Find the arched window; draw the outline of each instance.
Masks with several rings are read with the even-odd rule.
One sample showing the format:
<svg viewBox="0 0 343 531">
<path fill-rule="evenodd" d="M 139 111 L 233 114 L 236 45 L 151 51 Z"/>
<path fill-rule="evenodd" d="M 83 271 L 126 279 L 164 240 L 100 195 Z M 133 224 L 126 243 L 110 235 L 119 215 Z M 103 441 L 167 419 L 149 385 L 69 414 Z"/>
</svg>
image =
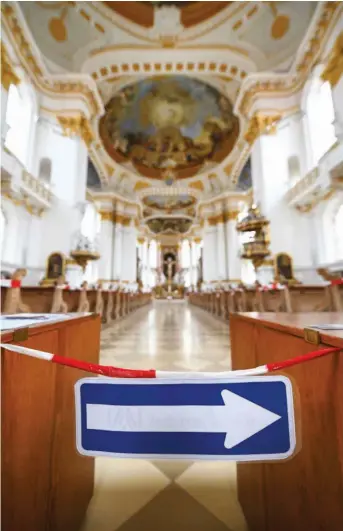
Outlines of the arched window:
<svg viewBox="0 0 343 531">
<path fill-rule="evenodd" d="M 189 268 L 191 264 L 190 261 L 190 246 L 188 240 L 184 240 L 182 243 L 181 254 L 181 258 L 182 268 Z"/>
<path fill-rule="evenodd" d="M 292 182 L 297 181 L 300 177 L 300 164 L 299 157 L 295 155 L 292 156 L 287 159 L 288 169 L 288 174 L 290 182 Z"/>
<path fill-rule="evenodd" d="M 2 209 L 0 209 L 0 255 L 2 260 L 4 254 L 5 240 L 6 230 L 7 220 L 5 215 Z"/>
<path fill-rule="evenodd" d="M 156 268 L 157 266 L 157 245 L 155 240 L 153 240 L 150 242 L 149 251 L 149 262 L 150 268 Z"/>
<path fill-rule="evenodd" d="M 336 141 L 335 131 L 333 126 L 334 116 L 334 111 L 331 88 L 329 82 L 322 82 L 319 78 L 313 80 L 311 84 L 306 103 L 306 110 L 312 159 L 313 166 L 317 165 L 320 159 L 330 148 Z"/>
<path fill-rule="evenodd" d="M 334 217 L 334 232 L 336 248 L 337 251 L 336 256 L 338 260 L 342 260 L 343 258 L 343 204 L 341 204 L 336 212 L 335 216 Z"/>
<path fill-rule="evenodd" d="M 39 178 L 43 180 L 45 183 L 50 184 L 52 167 L 51 159 L 45 157 L 40 160 L 39 165 Z"/>
<path fill-rule="evenodd" d="M 89 203 L 86 207 L 81 224 L 81 235 L 88 239 L 89 241 L 94 242 L 96 239 L 100 231 L 101 218 L 100 214 L 96 210 L 95 206 Z"/>
<path fill-rule="evenodd" d="M 28 155 L 30 134 L 32 133 L 33 102 L 27 90 L 22 86 L 18 87 L 12 84 L 9 89 L 6 113 L 6 122 L 9 128 L 5 140 L 5 145 L 22 164 L 26 166 L 28 162 Z"/>
</svg>

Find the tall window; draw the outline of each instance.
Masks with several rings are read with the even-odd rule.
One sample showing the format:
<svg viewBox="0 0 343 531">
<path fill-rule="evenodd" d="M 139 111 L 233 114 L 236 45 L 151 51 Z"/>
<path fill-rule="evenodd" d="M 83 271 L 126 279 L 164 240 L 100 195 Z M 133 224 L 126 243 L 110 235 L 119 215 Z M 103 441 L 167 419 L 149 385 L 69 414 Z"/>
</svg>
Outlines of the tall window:
<svg viewBox="0 0 343 531">
<path fill-rule="evenodd" d="M 343 204 L 341 204 L 336 212 L 336 213 L 334 217 L 334 232 L 336 249 L 337 251 L 336 256 L 338 260 L 342 260 L 343 258 Z"/>
<path fill-rule="evenodd" d="M 4 255 L 5 237 L 7 221 L 4 213 L 2 209 L 0 209 L 0 256 L 2 260 Z"/>
<path fill-rule="evenodd" d="M 101 217 L 94 206 L 91 204 L 87 204 L 83 218 L 81 224 L 81 234 L 86 238 L 92 242 L 96 241 L 96 238 L 100 231 Z"/>
<path fill-rule="evenodd" d="M 181 255 L 182 268 L 190 268 L 191 265 L 190 260 L 190 246 L 188 240 L 185 240 L 182 242 Z"/>
<path fill-rule="evenodd" d="M 290 184 L 295 183 L 300 177 L 300 164 L 299 157 L 295 155 L 292 156 L 287 159 L 288 169 L 288 173 Z"/>
<path fill-rule="evenodd" d="M 28 95 L 24 97 L 15 85 L 11 85 L 9 89 L 6 114 L 6 122 L 9 128 L 5 141 L 5 145 L 22 164 L 26 166 L 28 159 L 29 136 L 30 136 L 31 123 L 33 108 L 32 102 Z"/>
<path fill-rule="evenodd" d="M 149 251 L 149 260 L 150 268 L 154 268 L 153 269 L 157 267 L 157 244 L 155 240 L 153 240 L 150 242 Z"/>
<path fill-rule="evenodd" d="M 335 142 L 336 138 L 333 124 L 334 118 L 334 110 L 330 82 L 322 82 L 316 78 L 312 83 L 307 99 L 306 106 L 306 110 L 309 129 L 309 133 L 312 158 L 313 165 L 316 166 L 321 157 L 326 153 Z"/>
<path fill-rule="evenodd" d="M 50 184 L 52 167 L 51 159 L 45 157 L 40 160 L 39 165 L 39 178 L 43 180 L 45 183 Z"/>
</svg>

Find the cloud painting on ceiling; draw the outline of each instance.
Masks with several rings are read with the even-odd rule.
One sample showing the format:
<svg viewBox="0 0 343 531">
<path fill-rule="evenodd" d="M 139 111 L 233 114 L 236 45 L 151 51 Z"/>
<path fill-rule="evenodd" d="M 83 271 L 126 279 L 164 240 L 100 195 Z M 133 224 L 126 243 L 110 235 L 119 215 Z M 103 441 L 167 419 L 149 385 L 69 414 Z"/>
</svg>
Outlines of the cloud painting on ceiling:
<svg viewBox="0 0 343 531">
<path fill-rule="evenodd" d="M 159 210 L 164 210 L 168 213 L 177 210 L 189 208 L 195 204 L 196 200 L 194 197 L 188 194 L 176 196 L 154 195 L 149 195 L 143 198 L 143 203 L 148 207 Z"/>
<path fill-rule="evenodd" d="M 96 170 L 91 160 L 89 159 L 88 159 L 87 180 L 87 187 L 93 189 L 100 189 L 101 187 L 101 182 Z"/>
<path fill-rule="evenodd" d="M 100 134 L 107 152 L 118 163 L 131 162 L 139 174 L 152 178 L 161 179 L 167 171 L 173 170 L 177 178 L 188 178 L 198 173 L 206 162 L 220 163 L 232 150 L 239 132 L 238 118 L 234 116 L 231 102 L 214 88 L 198 80 L 183 76 L 161 76 L 156 78 L 147 79 L 123 88 L 107 104 L 105 114 L 100 123 Z"/>
</svg>

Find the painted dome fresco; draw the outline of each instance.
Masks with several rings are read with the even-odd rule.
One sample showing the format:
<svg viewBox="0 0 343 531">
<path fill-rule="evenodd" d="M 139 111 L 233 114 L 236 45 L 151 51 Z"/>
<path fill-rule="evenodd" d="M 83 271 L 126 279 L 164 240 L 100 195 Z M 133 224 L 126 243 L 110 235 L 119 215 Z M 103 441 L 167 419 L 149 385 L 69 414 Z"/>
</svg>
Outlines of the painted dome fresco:
<svg viewBox="0 0 343 531">
<path fill-rule="evenodd" d="M 148 207 L 159 210 L 164 210 L 170 212 L 177 210 L 181 210 L 192 206 L 196 203 L 196 199 L 194 197 L 187 194 L 176 196 L 154 195 L 149 195 L 143 198 L 143 203 Z"/>
<path fill-rule="evenodd" d="M 172 170 L 178 178 L 188 178 L 198 173 L 206 162 L 219 163 L 226 157 L 233 147 L 239 131 L 238 119 L 234 116 L 231 102 L 214 88 L 198 80 L 183 76 L 162 76 L 137 82 L 121 89 L 107 104 L 105 114 L 100 123 L 100 134 L 107 152 L 117 163 L 131 162 L 138 173 L 147 177 L 161 179 L 167 172 Z"/>
</svg>

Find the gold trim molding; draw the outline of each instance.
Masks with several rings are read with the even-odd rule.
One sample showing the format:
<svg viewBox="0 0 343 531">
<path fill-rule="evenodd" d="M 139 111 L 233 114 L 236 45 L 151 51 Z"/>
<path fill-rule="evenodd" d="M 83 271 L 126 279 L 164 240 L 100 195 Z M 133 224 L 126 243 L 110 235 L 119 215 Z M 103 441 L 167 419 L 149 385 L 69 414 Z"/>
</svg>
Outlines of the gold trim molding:
<svg viewBox="0 0 343 531">
<path fill-rule="evenodd" d="M 9 57 L 5 46 L 1 40 L 0 47 L 1 45 L 1 81 L 2 85 L 7 92 L 11 84 L 17 85 L 20 83 L 20 79 L 15 73 L 10 63 Z"/>
<path fill-rule="evenodd" d="M 324 81 L 329 81 L 330 85 L 333 87 L 338 83 L 343 73 L 343 30 L 338 36 L 335 42 L 332 50 L 330 54 L 328 62 L 321 76 Z"/>
<path fill-rule="evenodd" d="M 336 12 L 341 7 L 341 2 L 337 1 L 327 1 L 324 5 L 321 15 L 313 32 L 312 37 L 309 41 L 307 48 L 296 68 L 298 75 L 293 80 L 287 79 L 276 79 L 272 81 L 259 81 L 252 85 L 244 94 L 239 105 L 239 110 L 242 115 L 247 116 L 250 109 L 255 99 L 258 94 L 263 94 L 267 96 L 279 94 L 289 95 L 301 89 L 306 81 L 308 73 L 314 65 L 317 59 L 324 41 L 328 33 L 328 28 Z"/>
<path fill-rule="evenodd" d="M 80 81 L 65 81 L 61 80 L 53 81 L 46 78 L 42 69 L 38 64 L 35 56 L 35 52 L 26 38 L 24 31 L 20 24 L 16 15 L 16 9 L 8 3 L 3 2 L 1 8 L 2 16 L 2 21 L 7 27 L 9 36 L 15 44 L 16 51 L 19 51 L 19 57 L 21 65 L 29 75 L 34 84 L 41 90 L 51 96 L 62 93 L 64 97 L 79 95 L 85 99 L 89 106 L 92 115 L 100 115 L 102 110 L 96 97 L 93 91 L 87 84 Z"/>
<path fill-rule="evenodd" d="M 99 210 L 99 213 L 101 217 L 101 221 L 109 221 L 112 223 L 124 226 L 128 226 L 131 224 L 132 220 L 134 220 L 137 227 L 138 220 L 133 216 L 131 216 L 120 214 L 114 211 L 104 210 Z"/>
</svg>

